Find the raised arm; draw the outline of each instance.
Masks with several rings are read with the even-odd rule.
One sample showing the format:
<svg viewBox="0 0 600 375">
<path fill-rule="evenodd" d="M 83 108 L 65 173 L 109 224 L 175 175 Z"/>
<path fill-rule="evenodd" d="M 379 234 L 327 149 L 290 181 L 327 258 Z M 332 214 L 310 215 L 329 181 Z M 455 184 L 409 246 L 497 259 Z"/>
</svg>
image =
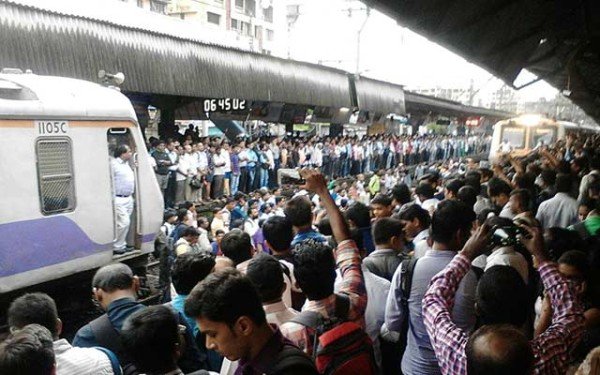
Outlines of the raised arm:
<svg viewBox="0 0 600 375">
<path fill-rule="evenodd" d="M 342 214 L 336 205 L 335 202 L 329 193 L 324 176 L 316 170 L 305 169 L 301 171 L 301 175 L 305 179 L 306 183 L 302 188 L 317 194 L 321 200 L 321 204 L 325 209 L 329 217 L 330 223 L 335 240 L 339 244 L 351 238 L 347 224 Z"/>
<path fill-rule="evenodd" d="M 342 281 L 336 291 L 348 295 L 350 302 L 350 306 L 348 317 L 351 320 L 358 320 L 363 318 L 367 302 L 367 297 L 361 265 L 361 257 L 356 243 L 351 239 L 349 230 L 345 219 L 327 190 L 325 178 L 322 174 L 315 170 L 302 170 L 301 175 L 306 181 L 304 189 L 315 192 L 321 199 L 321 203 L 326 210 L 329 217 L 333 234 L 338 245 L 334 251 L 334 256 L 336 260 L 336 264 L 342 276 Z"/>
<path fill-rule="evenodd" d="M 456 291 L 461 281 L 470 269 L 472 260 L 482 253 L 489 245 L 489 227 L 485 223 L 469 240 L 461 252 L 447 265 L 445 269 L 433 278 L 430 286 L 424 297 L 422 307 L 424 322 L 443 374 L 466 374 L 466 356 L 465 349 L 468 339 L 468 335 L 452 321 L 451 312 L 454 302 Z"/>
</svg>

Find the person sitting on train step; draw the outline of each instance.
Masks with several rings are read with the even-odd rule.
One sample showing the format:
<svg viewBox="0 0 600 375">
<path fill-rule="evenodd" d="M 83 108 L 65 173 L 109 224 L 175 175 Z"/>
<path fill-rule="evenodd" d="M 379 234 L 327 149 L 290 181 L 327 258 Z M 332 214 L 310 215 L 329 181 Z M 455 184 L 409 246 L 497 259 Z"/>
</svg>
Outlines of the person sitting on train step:
<svg viewBox="0 0 600 375">
<path fill-rule="evenodd" d="M 164 306 L 159 305 L 150 307 L 138 311 L 130 315 L 123 324 L 123 329 L 121 333 L 121 338 L 125 351 L 131 358 L 137 370 L 149 375 L 158 374 L 182 375 L 185 373 L 177 366 L 177 361 L 181 354 L 180 348 L 182 343 L 180 336 L 183 327 L 179 325 L 177 320 L 170 309 Z M 208 371 L 202 370 L 187 374 L 200 375 L 209 375 Z"/>
<path fill-rule="evenodd" d="M 116 219 L 117 223 L 117 233 L 116 240 L 113 246 L 114 253 L 119 255 L 133 250 L 133 247 L 127 245 L 126 240 L 131 222 L 131 215 L 133 211 L 134 203 L 132 195 L 135 190 L 135 177 L 134 172 L 128 162 L 132 156 L 132 152 L 129 146 L 123 144 L 118 146 L 115 150 L 112 166 L 114 181 Z"/>
<path fill-rule="evenodd" d="M 43 293 L 28 293 L 14 300 L 10 305 L 7 315 L 8 324 L 11 331 L 15 332 L 30 324 L 38 324 L 48 329 L 53 338 L 53 348 L 55 356 L 57 374 L 64 375 L 98 375 L 121 374 L 121 368 L 115 355 L 107 349 L 101 348 L 79 348 L 71 346 L 66 339 L 59 339 L 63 326 L 63 322 L 59 319 L 55 302 L 51 297 Z"/>
<path fill-rule="evenodd" d="M 56 375 L 56 370 L 55 356 L 52 346 L 52 338 L 50 333 L 46 328 L 36 324 L 30 324 L 11 334 L 4 342 L 0 343 L 0 374 L 37 375 Z"/>
<path fill-rule="evenodd" d="M 230 269 L 211 274 L 194 288 L 185 301 L 185 313 L 196 320 L 202 332 L 207 337 L 206 344 L 207 348 L 217 351 L 230 361 L 238 361 L 239 366 L 235 374 L 309 375 L 318 374 L 313 362 L 294 345 L 284 338 L 278 328 L 269 324 L 258 293 L 251 281 L 236 270 Z"/>
<path fill-rule="evenodd" d="M 115 353 L 124 369 L 132 366 L 131 360 L 124 350 L 120 340 L 120 334 L 124 321 L 135 312 L 147 308 L 145 305 L 136 301 L 136 296 L 140 286 L 138 277 L 133 275 L 132 271 L 127 265 L 120 263 L 114 263 L 100 268 L 93 277 L 92 284 L 94 297 L 106 312 L 105 314 L 85 325 L 78 330 L 73 341 L 73 345 L 79 347 L 104 347 Z M 178 362 L 179 367 L 185 372 L 191 372 L 207 367 L 194 341 L 191 328 L 187 324 L 183 316 L 179 315 L 179 322 L 188 328 L 185 335 L 185 350 Z"/>
<path fill-rule="evenodd" d="M 193 247 L 197 244 L 199 239 L 200 233 L 196 228 L 192 227 L 186 227 L 183 231 L 181 236 L 175 245 L 175 251 L 176 257 L 186 253 L 193 251 Z"/>
</svg>

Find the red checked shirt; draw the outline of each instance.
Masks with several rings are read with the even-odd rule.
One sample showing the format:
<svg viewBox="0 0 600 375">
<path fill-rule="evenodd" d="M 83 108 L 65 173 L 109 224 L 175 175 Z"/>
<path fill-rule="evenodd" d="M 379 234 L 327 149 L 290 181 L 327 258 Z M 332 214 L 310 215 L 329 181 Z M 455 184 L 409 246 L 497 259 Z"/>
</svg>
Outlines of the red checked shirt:
<svg viewBox="0 0 600 375">
<path fill-rule="evenodd" d="M 555 264 L 551 263 L 545 263 L 539 267 L 540 276 L 551 300 L 553 311 L 552 324 L 545 332 L 530 342 L 534 355 L 534 374 L 562 374 L 566 373 L 569 357 L 569 351 L 580 338 L 584 329 L 584 320 L 582 307 L 569 285 L 567 280 L 559 273 Z M 468 336 L 452 322 L 450 312 L 456 291 L 460 281 L 470 268 L 470 261 L 465 256 L 458 254 L 445 269 L 433 279 L 430 287 L 423 300 L 423 314 L 425 324 L 441 368 L 442 374 L 447 375 L 467 374 L 467 361 L 465 352 Z"/>
<path fill-rule="evenodd" d="M 340 284 L 336 293 L 341 294 L 345 294 L 349 297 L 350 303 L 348 316 L 348 320 L 356 323 L 364 328 L 364 315 L 367 303 L 367 296 L 362 271 L 359 251 L 354 241 L 347 240 L 340 243 L 334 252 L 334 256 L 343 281 Z M 313 337 L 313 330 L 297 323 L 289 322 L 282 325 L 280 329 L 284 337 L 288 339 L 305 351 L 308 355 L 312 355 L 313 347 L 313 343 L 310 337 Z M 308 301 L 304 306 L 302 311 L 313 311 L 322 315 L 326 320 L 335 315 L 335 294 L 332 295 L 322 300 Z"/>
</svg>

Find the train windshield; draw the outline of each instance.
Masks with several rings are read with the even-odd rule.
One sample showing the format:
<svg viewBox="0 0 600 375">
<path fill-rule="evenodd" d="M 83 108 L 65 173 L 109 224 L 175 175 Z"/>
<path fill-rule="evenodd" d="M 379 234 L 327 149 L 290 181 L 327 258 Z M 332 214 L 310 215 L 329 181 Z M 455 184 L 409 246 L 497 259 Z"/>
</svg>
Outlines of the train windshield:
<svg viewBox="0 0 600 375">
<path fill-rule="evenodd" d="M 533 129 L 531 140 L 530 148 L 534 148 L 540 146 L 547 145 L 551 144 L 556 141 L 556 128 L 550 127 L 544 127 L 538 128 Z"/>
<path fill-rule="evenodd" d="M 510 126 L 503 126 L 502 133 L 500 142 L 507 140 L 513 148 L 520 149 L 525 147 L 525 138 L 526 134 L 525 131 L 526 129 L 522 127 Z"/>
</svg>

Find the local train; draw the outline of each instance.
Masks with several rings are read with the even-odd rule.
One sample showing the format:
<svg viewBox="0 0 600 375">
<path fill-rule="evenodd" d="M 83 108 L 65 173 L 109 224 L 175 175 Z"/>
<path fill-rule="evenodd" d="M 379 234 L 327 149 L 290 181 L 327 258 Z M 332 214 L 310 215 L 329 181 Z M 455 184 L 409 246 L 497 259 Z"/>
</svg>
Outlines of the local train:
<svg viewBox="0 0 600 375">
<path fill-rule="evenodd" d="M 523 155 L 541 145 L 550 145 L 559 139 L 563 139 L 567 133 L 596 132 L 599 130 L 589 126 L 581 126 L 571 122 L 549 119 L 539 115 L 523 115 L 518 117 L 500 121 L 494 125 L 492 140 L 490 148 L 489 160 L 493 162 L 497 160 L 499 154 L 510 151 L 513 155 Z"/>
<path fill-rule="evenodd" d="M 128 99 L 117 90 L 82 80 L 3 70 L 0 74 L 0 177 L 2 181 L 0 191 L 0 295 L 98 268 L 112 262 L 146 256 L 153 250 L 153 242 L 163 216 L 163 201 L 133 107 Z M 129 242 L 136 250 L 119 259 L 113 257 L 112 245 L 116 237 L 116 222 L 111 161 L 113 150 L 120 144 L 128 144 L 134 153 L 131 164 L 136 176 L 135 208 L 129 234 Z"/>
</svg>

